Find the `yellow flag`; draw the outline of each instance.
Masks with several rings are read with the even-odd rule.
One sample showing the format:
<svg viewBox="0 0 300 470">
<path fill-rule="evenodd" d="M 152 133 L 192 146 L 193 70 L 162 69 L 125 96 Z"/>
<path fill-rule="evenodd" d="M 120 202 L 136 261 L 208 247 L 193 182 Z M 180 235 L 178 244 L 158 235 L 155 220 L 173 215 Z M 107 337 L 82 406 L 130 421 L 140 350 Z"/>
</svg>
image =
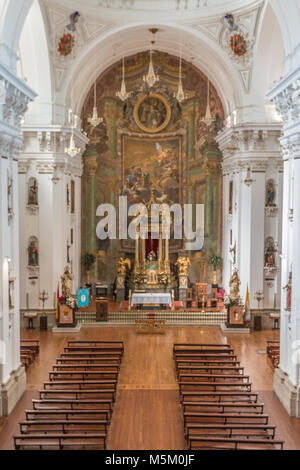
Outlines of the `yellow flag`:
<svg viewBox="0 0 300 470">
<path fill-rule="evenodd" d="M 246 295 L 245 299 L 244 312 L 244 320 L 249 321 L 251 319 L 250 304 L 250 297 L 249 293 L 248 284 L 247 285 Z"/>
</svg>

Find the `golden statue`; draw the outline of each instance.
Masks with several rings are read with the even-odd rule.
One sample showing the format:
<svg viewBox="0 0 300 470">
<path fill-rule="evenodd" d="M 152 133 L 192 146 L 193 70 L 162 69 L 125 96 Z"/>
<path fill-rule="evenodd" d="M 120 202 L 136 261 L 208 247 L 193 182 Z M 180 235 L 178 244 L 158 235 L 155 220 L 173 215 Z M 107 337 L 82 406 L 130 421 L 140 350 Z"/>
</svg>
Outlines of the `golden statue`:
<svg viewBox="0 0 300 470">
<path fill-rule="evenodd" d="M 241 283 L 239 278 L 237 270 L 235 270 L 232 275 L 230 279 L 230 296 L 233 297 L 238 298 L 239 296 L 239 288 Z"/>
<path fill-rule="evenodd" d="M 72 295 L 71 289 L 72 287 L 72 281 L 74 277 L 72 273 L 71 274 L 70 266 L 68 265 L 66 265 L 64 269 L 64 273 L 61 277 L 62 287 L 62 293 L 64 297 L 71 297 Z"/>
<path fill-rule="evenodd" d="M 188 269 L 191 264 L 190 259 L 185 257 L 181 257 L 181 256 L 177 259 L 176 266 L 178 266 L 178 275 L 181 276 L 187 276 L 188 274 Z"/>
<path fill-rule="evenodd" d="M 129 271 L 131 267 L 131 263 L 129 258 L 127 258 L 121 257 L 118 262 L 118 275 L 122 275 L 125 276 L 127 271 L 127 267 Z"/>
</svg>

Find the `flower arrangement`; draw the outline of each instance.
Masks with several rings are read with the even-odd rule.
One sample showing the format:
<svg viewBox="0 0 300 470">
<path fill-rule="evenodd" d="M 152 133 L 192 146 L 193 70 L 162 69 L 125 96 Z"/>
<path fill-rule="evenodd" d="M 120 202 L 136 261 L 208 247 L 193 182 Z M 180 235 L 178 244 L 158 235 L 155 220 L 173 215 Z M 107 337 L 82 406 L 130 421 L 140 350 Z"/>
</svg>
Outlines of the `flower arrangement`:
<svg viewBox="0 0 300 470">
<path fill-rule="evenodd" d="M 240 299 L 238 298 L 233 298 L 229 296 L 231 295 L 225 295 L 224 300 L 224 305 L 229 308 L 233 306 L 237 306 L 240 305 Z"/>
<path fill-rule="evenodd" d="M 168 275 L 164 273 L 160 273 L 159 275 L 158 273 L 158 279 L 160 284 L 165 285 L 169 284 L 168 283 Z"/>
</svg>

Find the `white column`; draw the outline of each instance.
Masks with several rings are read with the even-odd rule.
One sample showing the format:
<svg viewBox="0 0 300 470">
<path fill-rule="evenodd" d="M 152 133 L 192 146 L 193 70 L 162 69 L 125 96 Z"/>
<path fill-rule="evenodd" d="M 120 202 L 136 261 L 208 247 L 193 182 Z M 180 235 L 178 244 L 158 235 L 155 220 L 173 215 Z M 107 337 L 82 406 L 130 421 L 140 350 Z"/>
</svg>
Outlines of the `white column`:
<svg viewBox="0 0 300 470">
<path fill-rule="evenodd" d="M 0 239 L 0 416 L 9 414 L 14 407 L 26 388 L 26 376 L 24 368 L 20 364 L 20 336 L 19 313 L 19 225 L 18 176 L 17 171 L 19 151 L 22 141 L 20 137 L 20 117 L 26 112 L 29 101 L 35 98 L 35 93 L 10 71 L 0 64 L 0 81 L 2 90 L 0 108 Z M 13 279 L 11 297 L 11 304 L 9 300 L 9 281 Z"/>
<path fill-rule="evenodd" d="M 281 154 L 278 140 L 281 128 L 281 124 L 259 124 L 255 125 L 243 123 L 227 128 L 216 137 L 223 156 L 223 283 L 225 290 L 229 292 L 229 281 L 234 267 L 230 249 L 236 247 L 236 265 L 241 280 L 240 293 L 243 300 L 245 299 L 247 284 L 250 292 L 250 308 L 257 309 L 257 303 L 254 297 L 256 291 L 263 291 L 265 299 L 263 307 L 268 311 L 274 308 L 274 293 L 277 289 L 278 281 L 278 272 L 272 282 L 265 280 L 264 259 L 264 250 L 266 237 L 272 237 L 275 244 L 280 244 L 281 240 L 278 235 L 281 220 L 280 215 L 281 202 L 280 197 L 282 193 L 280 171 Z M 266 193 L 266 184 L 269 179 L 273 179 L 277 182 L 276 189 L 276 205 L 273 209 L 272 221 L 269 212 L 265 209 Z M 229 190 L 231 180 L 233 183 L 232 214 L 229 214 Z M 248 178 L 253 181 L 246 184 Z M 247 174 L 250 167 L 250 175 Z M 266 323 L 268 319 L 266 311 Z M 232 236 L 230 241 L 230 232 Z"/>
<path fill-rule="evenodd" d="M 287 290 L 282 290 L 283 294 L 281 305 L 280 359 L 280 363 L 274 374 L 274 390 L 288 412 L 291 416 L 300 417 L 300 291 L 299 287 L 300 277 L 300 248 L 299 244 L 300 236 L 300 103 L 299 99 L 300 91 L 300 67 L 280 81 L 269 93 L 268 97 L 274 102 L 277 110 L 283 119 L 283 135 L 280 140 L 282 147 L 284 166 L 282 236 L 282 289 L 288 284 L 289 273 L 292 272 L 292 289 L 291 308 L 287 310 Z"/>
<path fill-rule="evenodd" d="M 72 289 L 75 294 L 80 285 L 81 279 L 81 184 L 82 167 L 81 156 L 89 139 L 75 128 L 74 133 L 76 147 L 80 148 L 80 153 L 75 157 L 71 158 L 66 154 L 65 149 L 69 144 L 71 128 L 58 125 L 31 126 L 27 124 L 22 127 L 24 139 L 24 143 L 19 162 L 20 196 L 20 203 L 24 208 L 20 221 L 20 242 L 22 265 L 24 269 L 21 285 L 21 310 L 34 309 L 39 312 L 42 308 L 42 303 L 39 299 L 39 293 L 45 290 L 49 296 L 45 304 L 48 316 L 48 327 L 54 326 L 55 320 L 55 298 L 57 287 L 67 261 L 67 246 L 69 245 L 69 256 L 74 278 Z M 27 265 L 27 253 L 28 241 L 31 236 L 35 236 L 38 240 L 39 246 L 39 268 L 36 272 L 37 279 L 33 283 L 29 278 L 30 271 Z M 28 180 L 32 175 L 37 179 L 38 189 L 38 208 L 34 211 L 27 207 L 28 191 Z M 71 181 L 74 181 L 74 213 L 71 213 Z M 73 244 L 71 244 L 71 230 L 73 230 Z M 67 187 L 69 191 L 69 205 L 67 195 Z M 28 305 L 25 299 L 29 299 Z"/>
</svg>

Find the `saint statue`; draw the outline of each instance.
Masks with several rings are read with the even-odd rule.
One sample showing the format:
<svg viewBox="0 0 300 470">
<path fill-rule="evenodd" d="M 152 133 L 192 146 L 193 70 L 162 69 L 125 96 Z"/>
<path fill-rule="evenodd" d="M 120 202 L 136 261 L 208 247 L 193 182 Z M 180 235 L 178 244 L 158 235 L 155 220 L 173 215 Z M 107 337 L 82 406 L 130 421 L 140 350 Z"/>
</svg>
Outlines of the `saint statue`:
<svg viewBox="0 0 300 470">
<path fill-rule="evenodd" d="M 275 255 L 276 251 L 273 240 L 272 238 L 271 238 L 267 240 L 266 247 L 264 252 L 265 262 L 265 267 L 272 267 L 276 265 L 275 260 Z"/>
<path fill-rule="evenodd" d="M 188 274 L 188 269 L 191 264 L 190 259 L 185 257 L 179 257 L 176 263 L 176 266 L 178 266 L 178 275 L 181 276 L 187 276 Z"/>
<path fill-rule="evenodd" d="M 38 250 L 36 244 L 37 243 L 33 240 L 32 240 L 29 245 L 28 250 L 28 265 L 31 266 L 37 266 L 39 265 L 38 258 Z"/>
<path fill-rule="evenodd" d="M 118 262 L 118 275 L 125 276 L 127 272 L 127 267 L 129 271 L 131 267 L 131 263 L 129 258 L 127 258 L 121 257 Z"/>
<path fill-rule="evenodd" d="M 240 281 L 237 270 L 235 270 L 232 275 L 230 279 L 230 296 L 234 298 L 238 298 L 239 297 L 239 293 Z"/>
<path fill-rule="evenodd" d="M 74 277 L 72 273 L 71 274 L 70 266 L 68 265 L 66 265 L 64 269 L 64 273 L 61 277 L 62 287 L 62 293 L 64 297 L 71 297 L 72 293 L 71 292 L 72 285 L 72 281 Z"/>
<path fill-rule="evenodd" d="M 35 178 L 33 178 L 29 184 L 28 197 L 28 205 L 38 205 L 38 190 L 37 183 Z"/>
</svg>

